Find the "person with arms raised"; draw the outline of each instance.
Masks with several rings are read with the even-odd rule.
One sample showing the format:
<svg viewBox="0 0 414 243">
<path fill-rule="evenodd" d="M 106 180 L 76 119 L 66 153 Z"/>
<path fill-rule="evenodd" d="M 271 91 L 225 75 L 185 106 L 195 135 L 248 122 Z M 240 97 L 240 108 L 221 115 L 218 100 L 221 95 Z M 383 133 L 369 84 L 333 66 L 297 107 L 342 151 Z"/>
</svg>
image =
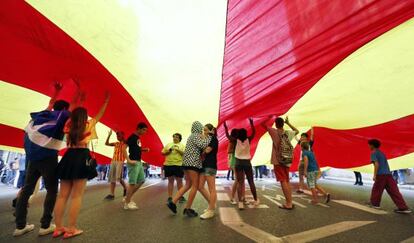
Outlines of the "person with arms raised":
<svg viewBox="0 0 414 243">
<path fill-rule="evenodd" d="M 54 93 L 47 108 L 43 111 L 30 113 L 31 119 L 25 130 L 24 145 L 27 167 L 24 184 L 17 198 L 15 215 L 16 217 L 16 228 L 13 234 L 15 236 L 19 236 L 31 231 L 35 228 L 33 224 L 27 224 L 27 209 L 30 197 L 35 190 L 37 182 L 41 176 L 44 178 L 45 187 L 47 192 L 44 202 L 43 213 L 39 235 L 46 235 L 51 233 L 55 230 L 55 225 L 51 224 L 53 209 L 55 205 L 58 189 L 58 180 L 55 173 L 58 162 L 58 151 L 65 147 L 64 139 L 64 126 L 70 115 L 70 110 L 74 108 L 82 101 L 82 97 L 77 90 L 70 105 L 66 100 L 56 100 L 63 87 L 61 83 L 55 81 L 54 88 Z"/>
<path fill-rule="evenodd" d="M 280 207 L 282 209 L 291 210 L 295 207 L 292 202 L 292 190 L 289 181 L 289 170 L 293 160 L 293 147 L 291 141 L 299 132 L 289 121 L 287 116 L 285 121 L 280 117 L 275 119 L 276 130 L 273 128 L 266 125 L 266 123 L 262 123 L 262 125 L 267 131 L 271 137 L 272 141 L 272 147 L 271 162 L 274 166 L 274 171 L 277 181 L 281 183 L 282 190 L 286 199 L 286 203 Z M 293 130 L 285 130 L 284 128 L 285 123 Z"/>
<path fill-rule="evenodd" d="M 61 236 L 66 239 L 82 234 L 84 232 L 77 227 L 77 221 L 87 180 L 97 176 L 96 168 L 93 175 L 90 174 L 90 169 L 87 162 L 91 160 L 91 155 L 88 146 L 91 140 L 98 138 L 96 132 L 95 126 L 103 116 L 105 112 L 110 99 L 110 94 L 106 92 L 105 100 L 98 113 L 94 118 L 88 120 L 88 113 L 85 107 L 78 107 L 72 111 L 70 118 L 65 125 L 64 131 L 66 134 L 68 148 L 57 167 L 56 174 L 60 182 L 60 189 L 55 208 L 55 218 L 56 228 L 53 234 L 54 238 Z M 64 213 L 70 197 L 71 204 L 68 209 L 68 226 L 64 228 L 63 221 Z"/>
<path fill-rule="evenodd" d="M 109 141 L 112 134 L 112 130 L 110 130 L 108 136 L 106 140 L 105 145 L 114 147 L 113 158 L 110 167 L 109 175 L 110 189 L 110 193 L 104 198 L 107 200 L 113 200 L 115 197 L 115 191 L 116 183 L 118 182 L 122 185 L 123 189 L 123 197 L 127 196 L 126 195 L 127 187 L 123 179 L 123 169 L 125 158 L 124 150 L 126 145 L 124 136 L 124 132 L 120 131 L 116 132 L 117 142 L 110 143 Z"/>
</svg>

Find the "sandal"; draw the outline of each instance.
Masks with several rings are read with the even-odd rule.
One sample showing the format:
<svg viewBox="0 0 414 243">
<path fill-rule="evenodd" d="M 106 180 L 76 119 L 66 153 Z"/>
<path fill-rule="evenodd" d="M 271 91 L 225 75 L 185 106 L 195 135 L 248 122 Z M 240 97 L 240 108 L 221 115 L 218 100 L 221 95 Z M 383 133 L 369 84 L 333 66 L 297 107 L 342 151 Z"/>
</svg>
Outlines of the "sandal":
<svg viewBox="0 0 414 243">
<path fill-rule="evenodd" d="M 292 207 L 288 207 L 285 205 L 279 206 L 280 209 L 289 210 L 293 210 L 295 206 L 296 205 L 292 205 Z"/>
<path fill-rule="evenodd" d="M 59 237 L 65 234 L 66 230 L 63 226 L 62 228 L 58 229 L 56 228 L 53 233 L 52 237 L 55 238 Z"/>
<path fill-rule="evenodd" d="M 76 229 L 73 231 L 66 231 L 63 237 L 63 239 L 73 238 L 74 237 L 79 235 L 83 233 L 83 230 Z"/>
</svg>

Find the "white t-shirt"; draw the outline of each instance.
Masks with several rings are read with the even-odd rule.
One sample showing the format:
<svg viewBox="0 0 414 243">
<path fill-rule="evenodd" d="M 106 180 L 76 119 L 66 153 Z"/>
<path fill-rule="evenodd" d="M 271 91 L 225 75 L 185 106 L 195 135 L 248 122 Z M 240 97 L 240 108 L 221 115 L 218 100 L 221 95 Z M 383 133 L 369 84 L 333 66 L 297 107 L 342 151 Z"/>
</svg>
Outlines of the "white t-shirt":
<svg viewBox="0 0 414 243">
<path fill-rule="evenodd" d="M 246 139 L 243 143 L 241 140 L 237 139 L 237 141 L 235 151 L 235 158 L 240 159 L 246 160 L 250 160 L 251 159 L 250 150 L 250 144 L 249 139 Z"/>
</svg>

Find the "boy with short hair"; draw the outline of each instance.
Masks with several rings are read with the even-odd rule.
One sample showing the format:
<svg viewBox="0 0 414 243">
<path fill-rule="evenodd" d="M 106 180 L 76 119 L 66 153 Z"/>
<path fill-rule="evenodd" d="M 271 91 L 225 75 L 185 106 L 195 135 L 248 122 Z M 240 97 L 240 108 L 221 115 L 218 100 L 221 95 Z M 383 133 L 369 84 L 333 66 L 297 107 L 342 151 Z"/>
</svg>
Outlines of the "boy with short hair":
<svg viewBox="0 0 414 243">
<path fill-rule="evenodd" d="M 126 185 L 123 179 L 123 167 L 125 159 L 124 149 L 126 146 L 124 137 L 124 133 L 121 131 L 116 132 L 118 142 L 110 143 L 109 140 L 112 134 L 112 130 L 110 130 L 106 141 L 105 145 L 114 147 L 113 158 L 110 167 L 109 178 L 110 184 L 110 193 L 104 198 L 107 200 L 112 200 L 116 197 L 114 196 L 116 184 L 119 181 L 124 190 L 123 195 L 125 198 L 127 189 Z"/>
<path fill-rule="evenodd" d="M 274 172 L 277 180 L 281 185 L 283 193 L 286 199 L 286 203 L 279 207 L 279 208 L 287 210 L 292 210 L 294 207 L 292 199 L 292 195 L 291 186 L 289 182 L 289 172 L 290 168 L 293 158 L 293 147 L 290 141 L 300 132 L 289 121 L 287 116 L 285 120 L 281 117 L 277 117 L 274 121 L 275 123 L 276 129 L 268 126 L 265 122 L 261 124 L 267 131 L 271 137 L 273 142 L 272 147 L 271 163 L 274 165 Z M 289 126 L 292 130 L 285 130 L 284 127 L 285 124 Z"/>
<path fill-rule="evenodd" d="M 318 164 L 313 153 L 310 149 L 310 146 L 308 142 L 301 142 L 302 154 L 302 159 L 304 162 L 304 175 L 307 179 L 307 183 L 312 193 L 312 203 L 314 204 L 318 204 L 318 198 L 317 200 L 318 191 L 322 193 L 326 198 L 324 203 L 329 203 L 330 199 L 330 194 L 328 193 L 321 187 L 317 184 L 317 181 L 319 177 L 320 173 L 320 169 Z"/>
<path fill-rule="evenodd" d="M 149 148 L 142 148 L 141 143 L 140 136 L 144 135 L 148 131 L 148 127 L 145 123 L 141 122 L 137 125 L 136 131 L 127 139 L 127 145 L 124 149 L 124 153 L 127 160 L 128 176 L 129 178 L 127 192 L 124 205 L 124 210 L 137 210 L 138 208 L 135 202 L 131 201 L 132 197 L 145 182 L 145 178 L 144 169 L 142 164 L 141 159 L 142 152 L 149 152 Z M 129 157 L 126 148 L 128 147 L 129 149 Z"/>
<path fill-rule="evenodd" d="M 398 188 L 397 184 L 393 178 L 391 173 L 387 159 L 384 153 L 379 150 L 381 143 L 378 139 L 372 139 L 368 141 L 368 143 L 371 150 L 371 161 L 374 166 L 374 177 L 373 175 L 374 184 L 372 190 L 370 202 L 372 207 L 376 208 L 380 208 L 381 199 L 384 189 L 386 189 L 389 195 L 397 207 L 398 208 L 393 211 L 397 213 L 407 214 L 411 213 L 411 211 L 406 204 Z"/>
</svg>

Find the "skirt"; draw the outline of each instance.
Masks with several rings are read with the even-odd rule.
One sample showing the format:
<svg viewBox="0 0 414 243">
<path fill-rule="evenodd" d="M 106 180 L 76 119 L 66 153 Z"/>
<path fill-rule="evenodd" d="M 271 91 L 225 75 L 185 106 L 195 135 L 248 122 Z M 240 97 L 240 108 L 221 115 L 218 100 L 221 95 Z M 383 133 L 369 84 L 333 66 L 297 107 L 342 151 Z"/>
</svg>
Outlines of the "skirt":
<svg viewBox="0 0 414 243">
<path fill-rule="evenodd" d="M 57 167 L 57 175 L 58 179 L 64 180 L 87 179 L 89 176 L 89 170 L 86 164 L 87 161 L 91 158 L 89 149 L 85 148 L 69 148 L 64 155 L 59 163 Z"/>
</svg>

